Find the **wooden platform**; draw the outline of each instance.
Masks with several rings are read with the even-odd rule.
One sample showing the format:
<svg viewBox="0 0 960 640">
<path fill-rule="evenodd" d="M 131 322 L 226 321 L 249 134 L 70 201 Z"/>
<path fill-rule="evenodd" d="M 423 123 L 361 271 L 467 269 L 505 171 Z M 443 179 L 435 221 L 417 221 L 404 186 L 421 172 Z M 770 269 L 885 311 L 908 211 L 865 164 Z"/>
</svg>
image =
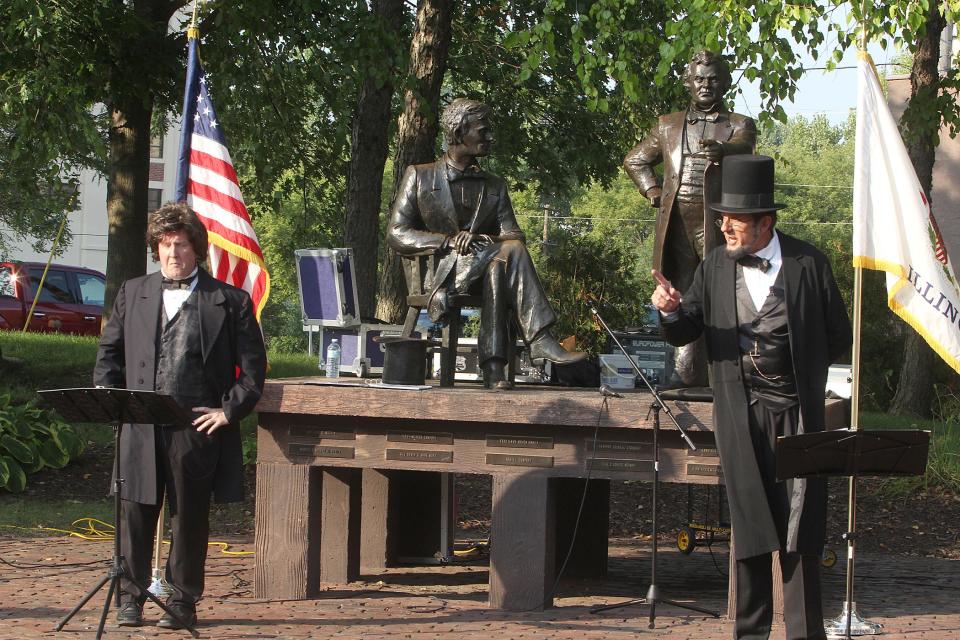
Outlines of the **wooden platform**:
<svg viewBox="0 0 960 640">
<path fill-rule="evenodd" d="M 257 563 L 255 587 L 258 598 L 306 598 L 315 595 L 321 582 L 346 582 L 358 578 L 362 558 L 373 569 L 386 563 L 391 474 L 402 470 L 489 474 L 493 479 L 490 579 L 490 607 L 529 611 L 551 605 L 558 540 L 565 549 L 564 532 L 572 495 L 581 496 L 584 479 L 590 478 L 593 518 L 599 525 L 590 534 L 602 547 L 590 562 L 602 572 L 606 561 L 606 501 L 609 480 L 652 480 L 653 412 L 649 393 L 627 392 L 623 398 L 604 399 L 596 391 L 564 388 L 522 387 L 507 393 L 468 387 L 403 390 L 355 384 L 316 384 L 303 378 L 268 382 L 259 407 L 256 531 Z M 723 481 L 710 427 L 710 403 L 669 402 L 669 407 L 699 448 L 690 452 L 669 419 L 661 412 L 661 480 L 715 485 Z"/>
</svg>

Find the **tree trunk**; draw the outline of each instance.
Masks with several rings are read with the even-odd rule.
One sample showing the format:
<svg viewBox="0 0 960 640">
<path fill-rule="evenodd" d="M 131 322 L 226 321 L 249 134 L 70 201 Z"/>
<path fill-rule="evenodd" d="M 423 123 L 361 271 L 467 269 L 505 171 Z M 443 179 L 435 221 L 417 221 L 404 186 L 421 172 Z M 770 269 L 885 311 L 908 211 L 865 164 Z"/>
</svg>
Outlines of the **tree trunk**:
<svg viewBox="0 0 960 640">
<path fill-rule="evenodd" d="M 915 51 L 911 74 L 911 93 L 910 104 L 902 120 L 905 124 L 908 153 L 922 187 L 929 198 L 940 122 L 939 118 L 932 121 L 929 117 L 915 116 L 911 113 L 913 105 L 933 105 L 940 90 L 938 66 L 941 33 L 945 26 L 945 18 L 939 13 L 939 3 L 930 3 L 925 32 Z M 890 407 L 890 413 L 926 417 L 930 416 L 933 393 L 933 353 L 922 337 L 909 327 L 905 342 L 901 370 L 896 391 Z"/>
<path fill-rule="evenodd" d="M 440 91 L 447 64 L 448 53 L 451 40 L 452 0 L 420 0 L 411 44 L 409 75 L 413 84 L 405 91 L 404 111 L 400 119 L 398 141 L 394 165 L 394 190 L 391 201 L 395 198 L 402 177 L 408 165 L 428 162 L 434 159 L 438 129 Z M 377 317 L 396 323 L 402 322 L 406 309 L 406 288 L 398 256 L 387 246 L 379 285 Z"/>
<path fill-rule="evenodd" d="M 369 69 L 362 86 L 352 127 L 351 152 L 346 203 L 346 215 L 344 229 L 345 246 L 353 248 L 361 319 L 373 316 L 376 301 L 379 225 L 383 172 L 388 151 L 388 136 L 394 87 L 395 61 L 394 52 L 403 22 L 404 0 L 377 0 L 371 10 L 380 20 L 384 30 L 388 30 L 395 36 L 383 46 L 387 59 L 381 83 Z"/>
<path fill-rule="evenodd" d="M 114 299 L 121 284 L 128 279 L 146 273 L 145 241 L 148 193 L 151 105 L 142 100 L 129 99 L 111 106 L 111 125 L 109 131 L 109 158 L 107 204 L 108 223 L 107 280 L 104 309 L 104 322 L 112 310 Z"/>
</svg>

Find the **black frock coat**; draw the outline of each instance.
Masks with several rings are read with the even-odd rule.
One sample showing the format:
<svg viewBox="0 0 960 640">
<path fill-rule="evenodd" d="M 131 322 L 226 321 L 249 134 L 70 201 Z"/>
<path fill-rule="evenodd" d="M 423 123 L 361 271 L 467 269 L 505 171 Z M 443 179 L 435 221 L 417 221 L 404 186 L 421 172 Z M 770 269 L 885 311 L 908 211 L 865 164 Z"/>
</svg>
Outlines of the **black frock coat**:
<svg viewBox="0 0 960 640">
<path fill-rule="evenodd" d="M 728 495 L 737 559 L 743 559 L 781 549 L 748 432 L 748 404 L 741 366 L 736 308 L 736 264 L 721 247 L 711 252 L 698 268 L 689 291 L 683 291 L 679 317 L 662 323 L 663 336 L 673 345 L 684 345 L 705 334 L 714 397 L 713 420 Z M 783 260 L 782 267 L 793 368 L 799 399 L 800 417 L 798 433 L 822 432 L 825 420 L 824 399 L 828 367 L 849 349 L 852 339 L 850 321 L 827 258 L 812 245 L 778 232 Z M 826 486 L 824 479 L 794 480 L 785 551 L 820 555 L 825 536 Z"/>
<path fill-rule="evenodd" d="M 195 446 L 201 451 L 190 457 L 190 464 L 201 466 L 192 472 L 213 474 L 214 499 L 219 503 L 243 500 L 244 484 L 240 420 L 252 412 L 261 395 L 265 376 L 266 358 L 262 335 L 248 294 L 242 290 L 217 280 L 200 268 L 195 293 L 199 312 L 204 370 L 210 384 L 221 398 L 221 407 L 230 424 L 219 428 L 211 437 L 190 430 L 188 439 L 176 439 L 173 446 Z M 93 378 L 96 385 L 135 390 L 154 390 L 160 313 L 162 303 L 161 274 L 157 272 L 126 281 L 118 292 L 111 315 L 102 332 Z M 156 445 L 153 425 L 134 424 L 124 426 L 120 443 L 121 456 L 122 498 L 153 505 L 158 502 Z"/>
</svg>

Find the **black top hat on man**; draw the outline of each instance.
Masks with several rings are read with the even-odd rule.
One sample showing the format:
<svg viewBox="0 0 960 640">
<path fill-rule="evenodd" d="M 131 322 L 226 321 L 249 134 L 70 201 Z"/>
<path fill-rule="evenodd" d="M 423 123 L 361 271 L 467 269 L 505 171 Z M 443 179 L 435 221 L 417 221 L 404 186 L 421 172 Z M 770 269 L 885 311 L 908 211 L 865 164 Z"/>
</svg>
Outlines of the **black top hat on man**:
<svg viewBox="0 0 960 640">
<path fill-rule="evenodd" d="M 725 157 L 722 166 L 722 191 L 720 201 L 710 206 L 714 211 L 731 214 L 759 214 L 768 213 L 786 207 L 786 204 L 774 203 L 774 161 L 772 157 L 762 155 L 742 154 Z"/>
</svg>

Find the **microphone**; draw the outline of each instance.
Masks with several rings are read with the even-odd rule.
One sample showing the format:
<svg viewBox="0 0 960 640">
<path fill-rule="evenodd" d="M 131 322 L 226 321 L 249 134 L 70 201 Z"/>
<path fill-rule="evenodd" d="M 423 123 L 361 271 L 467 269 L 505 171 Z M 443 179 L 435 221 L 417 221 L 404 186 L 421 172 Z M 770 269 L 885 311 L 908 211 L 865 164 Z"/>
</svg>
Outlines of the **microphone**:
<svg viewBox="0 0 960 640">
<path fill-rule="evenodd" d="M 615 391 L 607 384 L 602 384 L 598 390 L 601 395 L 605 397 L 609 397 L 622 398 L 623 396 L 622 394 Z"/>
</svg>

